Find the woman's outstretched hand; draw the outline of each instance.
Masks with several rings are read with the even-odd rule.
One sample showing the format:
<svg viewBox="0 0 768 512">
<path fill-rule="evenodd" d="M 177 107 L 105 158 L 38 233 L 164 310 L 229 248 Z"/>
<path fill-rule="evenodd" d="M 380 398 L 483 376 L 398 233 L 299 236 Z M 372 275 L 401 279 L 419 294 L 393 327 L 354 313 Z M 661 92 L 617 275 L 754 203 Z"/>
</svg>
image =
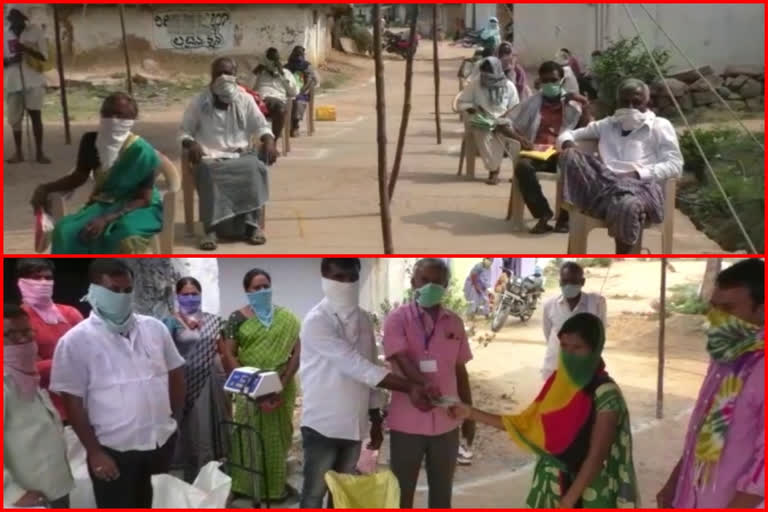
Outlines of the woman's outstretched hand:
<svg viewBox="0 0 768 512">
<path fill-rule="evenodd" d="M 451 418 L 463 421 L 469 419 L 471 416 L 472 407 L 468 405 L 463 403 L 459 403 L 450 407 L 448 410 L 448 413 Z"/>
</svg>

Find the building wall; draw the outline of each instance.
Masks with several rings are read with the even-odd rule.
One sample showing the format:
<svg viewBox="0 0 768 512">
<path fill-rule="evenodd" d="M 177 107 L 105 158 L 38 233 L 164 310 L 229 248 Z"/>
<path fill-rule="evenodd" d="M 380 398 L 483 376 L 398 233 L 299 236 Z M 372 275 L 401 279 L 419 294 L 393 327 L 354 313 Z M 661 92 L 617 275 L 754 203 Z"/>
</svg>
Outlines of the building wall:
<svg viewBox="0 0 768 512">
<path fill-rule="evenodd" d="M 764 65 L 764 4 L 724 4 L 645 4 L 664 29 L 697 65 L 712 65 L 718 72 L 730 64 Z M 543 60 L 552 58 L 560 47 L 566 47 L 585 60 L 597 46 L 597 29 L 596 4 L 522 4 L 515 4 L 515 44 L 520 48 L 521 57 L 526 65 L 533 65 Z M 673 69 L 683 69 L 689 67 L 664 35 L 639 6 L 631 4 L 630 8 L 646 40 L 650 45 L 669 49 L 671 56 L 670 64 Z M 604 29 L 604 41 L 633 37 L 636 33 L 622 5 L 605 4 Z"/>
<path fill-rule="evenodd" d="M 465 26 L 470 29 L 477 30 L 481 29 L 486 26 L 489 19 L 497 15 L 496 9 L 496 4 L 465 4 Z"/>
<path fill-rule="evenodd" d="M 180 6 L 169 4 L 165 5 L 139 6 L 127 5 L 125 9 L 125 22 L 129 44 L 135 51 L 169 51 L 179 55 L 262 55 L 270 45 L 278 48 L 285 59 L 296 44 L 307 48 L 307 57 L 314 62 L 325 61 L 330 49 L 330 35 L 325 8 L 321 6 L 269 5 L 239 5 L 221 4 Z M 60 12 L 64 54 L 70 56 L 121 47 L 119 12 L 116 5 L 81 5 L 77 6 L 62 6 Z M 47 4 L 27 8 L 33 22 L 45 26 L 48 36 L 53 38 L 52 7 Z"/>
</svg>

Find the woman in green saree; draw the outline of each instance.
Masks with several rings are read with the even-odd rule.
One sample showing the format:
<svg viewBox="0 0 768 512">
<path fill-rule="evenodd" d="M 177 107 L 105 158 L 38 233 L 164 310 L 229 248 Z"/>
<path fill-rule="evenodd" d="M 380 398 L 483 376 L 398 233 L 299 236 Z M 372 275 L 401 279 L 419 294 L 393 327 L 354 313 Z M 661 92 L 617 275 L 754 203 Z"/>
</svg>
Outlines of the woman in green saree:
<svg viewBox="0 0 768 512">
<path fill-rule="evenodd" d="M 131 132 L 138 113 L 137 103 L 125 93 L 113 93 L 105 99 L 101 108 L 99 132 L 87 132 L 81 139 L 75 171 L 59 180 L 38 186 L 31 200 L 34 208 L 45 208 L 48 194 L 55 192 L 70 192 L 84 184 L 93 172 L 95 187 L 87 204 L 74 214 L 63 217 L 56 223 L 52 239 L 52 254 L 136 254 L 146 252 L 152 237 L 161 231 L 163 218 L 161 197 L 154 185 L 155 172 L 161 163 L 158 153 L 147 141 Z"/>
<path fill-rule="evenodd" d="M 518 415 L 500 415 L 487 413 L 463 404 L 451 408 L 451 414 L 459 418 L 475 420 L 506 431 L 518 446 L 539 456 L 527 502 L 533 508 L 640 508 L 632 451 L 632 441 L 629 413 L 620 389 L 608 375 L 602 357 L 604 342 L 604 328 L 599 318 L 589 313 L 579 313 L 565 322 L 559 333 L 561 351 L 558 369 L 547 381 L 532 405 Z"/>
<path fill-rule="evenodd" d="M 249 304 L 231 315 L 225 328 L 225 338 L 222 349 L 222 361 L 227 374 L 237 367 L 246 366 L 278 372 L 283 385 L 282 393 L 266 397 L 257 404 L 249 404 L 238 396 L 235 401 L 234 422 L 248 425 L 261 434 L 264 442 L 266 468 L 262 468 L 262 457 L 258 445 L 252 437 L 244 434 L 242 443 L 233 439 L 230 457 L 234 463 L 232 470 L 232 489 L 234 493 L 272 502 L 280 502 L 288 497 L 286 460 L 293 440 L 293 416 L 297 393 L 297 385 L 294 377 L 299 365 L 299 340 L 300 322 L 296 316 L 286 309 L 272 304 L 272 282 L 268 273 L 260 269 L 254 269 L 246 273 L 243 284 Z M 237 468 L 238 465 L 266 472 L 266 488 L 254 489 L 254 479 L 252 474 Z M 259 477 L 256 482 L 260 483 L 264 480 Z"/>
</svg>

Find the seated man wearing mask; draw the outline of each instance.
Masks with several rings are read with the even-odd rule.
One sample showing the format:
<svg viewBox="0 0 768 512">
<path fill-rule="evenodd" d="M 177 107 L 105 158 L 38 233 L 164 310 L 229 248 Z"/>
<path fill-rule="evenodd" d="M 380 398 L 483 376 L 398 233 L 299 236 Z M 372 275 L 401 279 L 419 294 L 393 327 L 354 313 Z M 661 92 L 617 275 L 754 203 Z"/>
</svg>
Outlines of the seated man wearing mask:
<svg viewBox="0 0 768 512">
<path fill-rule="evenodd" d="M 31 201 L 33 208 L 46 208 L 48 194 L 55 192 L 70 192 L 86 183 L 92 174 L 96 180 L 89 202 L 77 212 L 62 218 L 56 224 L 52 239 L 52 254 L 138 254 L 147 252 L 151 238 L 162 230 L 163 211 L 161 197 L 154 185 L 156 172 L 161 164 L 161 157 L 150 143 L 131 132 L 138 114 L 138 107 L 134 99 L 125 93 L 117 92 L 110 95 L 103 101 L 98 132 L 86 132 L 81 138 L 75 170 L 69 175 L 37 187 Z"/>
<path fill-rule="evenodd" d="M 123 262 L 113 259 L 95 259 L 89 269 L 90 288 L 86 299 L 93 308 L 89 317 L 63 336 L 55 350 L 50 389 L 62 395 L 71 426 L 85 449 L 97 508 L 151 508 L 153 495 L 151 475 L 169 472 L 177 424 L 174 417 L 179 417 L 185 404 L 184 360 L 180 355 L 168 330 L 162 322 L 152 317 L 133 313 L 132 293 L 134 284 L 132 272 Z"/>
<path fill-rule="evenodd" d="M 648 224 L 657 224 L 663 222 L 663 181 L 681 177 L 683 160 L 674 126 L 667 120 L 657 116 L 649 109 L 649 87 L 638 79 L 627 79 L 620 85 L 618 93 L 618 108 L 613 116 L 590 123 L 587 127 L 563 133 L 558 140 L 563 150 L 558 159 L 563 176 L 563 199 L 593 217 L 604 220 L 608 227 L 609 235 L 615 239 L 617 254 L 625 254 L 639 251 L 644 227 Z M 575 147 L 575 140 L 598 140 L 600 158 L 578 151 Z"/>
<path fill-rule="evenodd" d="M 253 89 L 260 94 L 267 106 L 272 124 L 272 132 L 277 140 L 282 136 L 288 102 L 293 100 L 299 93 L 299 88 L 293 73 L 281 64 L 279 53 L 276 48 L 269 48 L 266 53 L 266 58 L 263 63 L 256 67 L 253 72 L 256 77 Z"/>
<path fill-rule="evenodd" d="M 273 135 L 265 118 L 258 108 L 253 97 L 238 85 L 236 77 L 237 68 L 233 58 L 221 57 L 212 62 L 210 86 L 193 100 L 185 112 L 181 126 L 181 141 L 191 163 L 199 198 L 199 210 L 205 233 L 200 243 L 200 249 L 209 251 L 217 249 L 217 236 L 243 240 L 255 245 L 265 244 L 266 239 L 258 220 L 258 212 L 268 201 L 268 176 L 267 165 L 274 163 L 277 157 Z M 259 154 L 251 151 L 253 135 L 262 140 Z"/>
<path fill-rule="evenodd" d="M 501 165 L 509 142 L 508 138 L 498 130 L 499 125 L 510 122 L 506 117 L 519 102 L 516 86 L 508 79 L 503 70 L 501 60 L 492 56 L 484 59 L 479 66 L 480 71 L 479 78 L 468 83 L 459 96 L 458 101 L 458 109 L 470 115 L 468 126 L 479 153 L 489 174 L 487 185 L 498 185 Z"/>
<path fill-rule="evenodd" d="M 553 61 L 546 61 L 539 67 L 540 91 L 520 104 L 513 113 L 514 120 L 511 128 L 501 128 L 509 131 L 508 135 L 520 142 L 522 149 L 529 150 L 539 147 L 554 147 L 558 136 L 564 132 L 586 124 L 590 119 L 586 98 L 565 91 L 562 84 L 564 78 L 562 66 Z M 536 172 L 557 173 L 557 154 L 545 161 L 522 157 L 517 160 L 515 168 L 515 176 L 524 201 L 534 218 L 538 220 L 537 224 L 531 229 L 531 233 L 538 234 L 552 231 L 549 221 L 555 216 L 542 190 Z M 559 232 L 568 232 L 567 212 L 561 210 L 558 214 L 555 230 Z"/>
</svg>

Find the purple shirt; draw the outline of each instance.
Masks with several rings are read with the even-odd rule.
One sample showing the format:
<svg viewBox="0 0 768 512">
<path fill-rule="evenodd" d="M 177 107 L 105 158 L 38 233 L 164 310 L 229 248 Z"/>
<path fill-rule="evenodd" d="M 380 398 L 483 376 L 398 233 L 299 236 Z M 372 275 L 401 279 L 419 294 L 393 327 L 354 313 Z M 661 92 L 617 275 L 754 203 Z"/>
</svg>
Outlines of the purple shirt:
<svg viewBox="0 0 768 512">
<path fill-rule="evenodd" d="M 418 368 L 423 361 L 436 361 L 436 371 L 422 373 L 430 383 L 438 388 L 443 396 L 458 398 L 456 366 L 469 362 L 472 357 L 463 322 L 457 315 L 441 307 L 434 324 L 430 315 L 414 303 L 409 303 L 398 308 L 388 315 L 384 327 L 383 347 L 387 360 L 398 354 L 405 354 Z M 393 392 L 387 418 L 388 425 L 391 430 L 404 433 L 433 436 L 447 433 L 457 428 L 460 422 L 449 417 L 445 409 L 435 408 L 428 412 L 422 412 L 415 408 L 406 394 L 399 392 Z M 432 333 L 427 347 L 426 339 L 428 333 Z M 400 373 L 394 364 L 393 370 Z"/>
<path fill-rule="evenodd" d="M 726 508 L 738 491 L 760 496 L 764 496 L 764 393 L 765 389 L 764 374 L 764 352 L 758 352 L 749 357 L 746 363 L 753 368 L 746 376 L 744 386 L 735 403 L 733 417 L 720 458 L 709 482 L 698 490 L 695 485 L 695 445 L 698 433 L 712 398 L 717 392 L 728 365 L 711 362 L 689 425 L 678 483 L 673 508 Z"/>
</svg>

